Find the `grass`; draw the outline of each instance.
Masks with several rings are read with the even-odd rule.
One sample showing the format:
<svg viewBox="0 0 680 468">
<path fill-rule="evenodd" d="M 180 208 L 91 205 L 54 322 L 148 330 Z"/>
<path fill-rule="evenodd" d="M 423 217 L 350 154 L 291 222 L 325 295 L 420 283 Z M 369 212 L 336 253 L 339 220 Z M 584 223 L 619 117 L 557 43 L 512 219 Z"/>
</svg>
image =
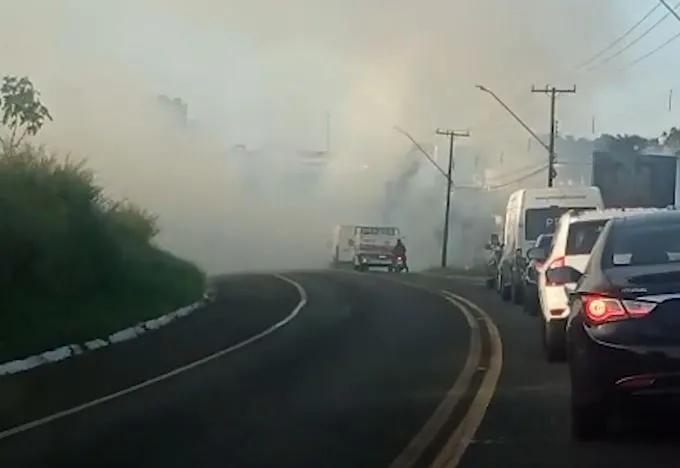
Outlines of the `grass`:
<svg viewBox="0 0 680 468">
<path fill-rule="evenodd" d="M 158 232 L 155 217 L 128 201 L 118 202 L 105 197 L 102 189 L 94 184 L 94 176 L 84 166 L 47 155 L 43 149 L 26 146 L 20 151 L 0 154 L 0 211 L 3 215 L 0 225 L 0 362 L 27 356 L 68 344 L 81 343 L 97 338 L 104 338 L 116 331 L 172 311 L 200 299 L 205 287 L 205 275 L 198 267 L 157 247 L 152 241 Z"/>
</svg>

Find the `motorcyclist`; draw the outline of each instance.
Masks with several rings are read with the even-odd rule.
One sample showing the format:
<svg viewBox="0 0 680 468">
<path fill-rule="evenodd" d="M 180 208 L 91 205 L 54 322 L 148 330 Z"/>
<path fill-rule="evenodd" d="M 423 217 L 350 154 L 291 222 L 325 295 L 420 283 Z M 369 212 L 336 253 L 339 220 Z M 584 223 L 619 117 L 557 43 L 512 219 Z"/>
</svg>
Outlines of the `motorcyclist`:
<svg viewBox="0 0 680 468">
<path fill-rule="evenodd" d="M 397 239 L 397 241 L 393 249 L 393 254 L 395 258 L 395 262 L 397 257 L 401 257 L 403 264 L 404 268 L 408 273 L 409 269 L 407 263 L 406 254 L 407 250 L 401 239 Z"/>
</svg>

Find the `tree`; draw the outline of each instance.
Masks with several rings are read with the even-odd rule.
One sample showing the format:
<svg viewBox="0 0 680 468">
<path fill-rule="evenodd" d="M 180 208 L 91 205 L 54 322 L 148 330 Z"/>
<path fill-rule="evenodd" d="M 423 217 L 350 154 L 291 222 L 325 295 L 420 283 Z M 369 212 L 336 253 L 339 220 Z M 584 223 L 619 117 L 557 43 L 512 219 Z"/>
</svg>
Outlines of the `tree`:
<svg viewBox="0 0 680 468">
<path fill-rule="evenodd" d="M 676 127 L 672 127 L 671 129 L 662 133 L 661 138 L 665 146 L 669 147 L 676 150 L 680 148 L 680 128 Z"/>
<path fill-rule="evenodd" d="M 607 134 L 604 134 L 596 140 L 596 145 L 611 153 L 637 153 L 643 150 L 648 146 L 657 144 L 657 140 L 653 139 L 648 139 L 638 135 L 618 134 L 615 136 Z"/>
<path fill-rule="evenodd" d="M 4 76 L 0 88 L 0 112 L 3 126 L 8 130 L 8 135 L 0 136 L 0 143 L 4 152 L 14 152 L 22 143 L 27 136 L 33 136 L 37 134 L 47 120 L 52 121 L 51 115 L 48 109 L 40 100 L 40 93 L 36 90 L 28 77 Z"/>
</svg>

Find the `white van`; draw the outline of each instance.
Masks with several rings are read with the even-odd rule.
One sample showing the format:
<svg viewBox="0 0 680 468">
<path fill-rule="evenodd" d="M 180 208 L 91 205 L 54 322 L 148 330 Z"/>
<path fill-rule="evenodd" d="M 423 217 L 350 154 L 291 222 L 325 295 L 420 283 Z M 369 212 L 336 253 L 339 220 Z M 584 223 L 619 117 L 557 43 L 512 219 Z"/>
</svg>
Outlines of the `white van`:
<svg viewBox="0 0 680 468">
<path fill-rule="evenodd" d="M 352 246 L 352 242 L 356 226 L 354 225 L 336 225 L 333 235 L 332 254 L 332 262 L 334 265 L 347 264 L 351 264 L 353 260 L 354 254 Z"/>
<path fill-rule="evenodd" d="M 521 189 L 514 192 L 509 196 L 505 217 L 502 242 L 503 246 L 496 284 L 502 299 L 506 301 L 512 299 L 515 304 L 522 303 L 522 279 L 526 262 L 525 254 L 533 245 L 539 235 L 553 233 L 561 216 L 571 209 L 587 210 L 604 209 L 604 204 L 599 188 L 592 186 L 562 186 L 564 187 L 533 189 Z"/>
</svg>

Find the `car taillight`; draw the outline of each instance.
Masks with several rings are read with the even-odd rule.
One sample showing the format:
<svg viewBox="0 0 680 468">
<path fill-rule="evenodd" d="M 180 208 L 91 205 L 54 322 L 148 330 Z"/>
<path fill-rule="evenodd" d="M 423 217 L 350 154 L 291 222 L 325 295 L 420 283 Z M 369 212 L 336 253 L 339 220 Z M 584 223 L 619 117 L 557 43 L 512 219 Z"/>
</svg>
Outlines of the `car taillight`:
<svg viewBox="0 0 680 468">
<path fill-rule="evenodd" d="M 550 269 L 557 268 L 559 268 L 565 266 L 565 257 L 561 256 L 563 257 L 558 257 L 548 264 L 547 265 L 545 269 L 546 271 Z M 564 284 L 566 283 L 564 283 L 547 281 L 546 285 L 551 286 L 560 286 Z"/>
<path fill-rule="evenodd" d="M 599 324 L 611 321 L 644 316 L 650 313 L 656 307 L 655 303 L 646 302 L 631 300 L 624 300 L 596 294 L 585 294 L 581 297 L 584 312 L 589 321 L 595 324 Z"/>
</svg>

